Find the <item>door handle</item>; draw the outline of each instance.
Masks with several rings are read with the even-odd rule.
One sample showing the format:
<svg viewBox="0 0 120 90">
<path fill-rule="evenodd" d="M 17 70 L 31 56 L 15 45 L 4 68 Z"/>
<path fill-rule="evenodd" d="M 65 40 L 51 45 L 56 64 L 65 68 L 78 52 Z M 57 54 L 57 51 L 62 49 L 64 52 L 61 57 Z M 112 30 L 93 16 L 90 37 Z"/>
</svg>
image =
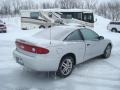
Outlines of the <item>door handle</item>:
<svg viewBox="0 0 120 90">
<path fill-rule="evenodd" d="M 87 46 L 90 46 L 92 44 L 87 44 Z"/>
</svg>

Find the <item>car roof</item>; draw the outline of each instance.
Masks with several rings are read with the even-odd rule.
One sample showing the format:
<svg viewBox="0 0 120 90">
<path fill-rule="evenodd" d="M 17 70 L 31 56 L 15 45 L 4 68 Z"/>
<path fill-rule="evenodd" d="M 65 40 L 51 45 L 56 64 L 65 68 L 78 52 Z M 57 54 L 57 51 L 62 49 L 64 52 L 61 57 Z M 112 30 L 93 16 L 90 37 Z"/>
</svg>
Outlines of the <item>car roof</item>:
<svg viewBox="0 0 120 90">
<path fill-rule="evenodd" d="M 120 21 L 110 21 L 113 22 L 120 22 Z"/>
<path fill-rule="evenodd" d="M 120 23 L 120 21 L 112 21 L 109 23 Z"/>
<path fill-rule="evenodd" d="M 55 9 L 37 9 L 25 10 L 21 10 L 21 12 L 27 12 L 25 11 L 32 12 L 38 12 L 42 11 L 53 12 L 80 12 L 89 13 L 93 13 L 93 11 L 89 9 L 61 9 L 57 8 Z"/>
<path fill-rule="evenodd" d="M 72 26 L 69 26 L 65 25 L 67 26 L 63 25 L 64 26 L 55 26 L 49 29 L 54 30 L 52 29 L 58 30 L 65 31 L 63 30 L 74 31 L 78 29 L 85 28 L 81 26 L 82 27 L 76 26 L 72 25 L 74 26 L 70 25 Z"/>
<path fill-rule="evenodd" d="M 65 25 L 61 26 L 55 26 L 51 28 L 43 30 L 40 32 L 34 35 L 36 37 L 42 38 L 45 39 L 50 39 L 50 36 L 52 40 L 62 40 L 68 35 L 74 31 L 80 29 L 84 27 L 82 27 L 68 26 L 63 26 Z"/>
</svg>

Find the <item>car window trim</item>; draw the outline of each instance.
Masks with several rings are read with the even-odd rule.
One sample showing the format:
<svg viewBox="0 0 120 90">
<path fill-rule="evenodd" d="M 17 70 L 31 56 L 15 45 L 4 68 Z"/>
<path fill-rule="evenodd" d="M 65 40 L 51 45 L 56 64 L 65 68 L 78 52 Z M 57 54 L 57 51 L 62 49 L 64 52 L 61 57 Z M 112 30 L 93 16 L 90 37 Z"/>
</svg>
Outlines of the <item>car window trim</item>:
<svg viewBox="0 0 120 90">
<path fill-rule="evenodd" d="M 72 32 L 68 35 L 66 37 L 63 41 L 71 42 L 75 41 L 74 42 L 78 41 L 76 42 L 80 41 L 84 41 L 84 39 L 80 31 L 80 29 L 78 29 Z M 82 39 L 83 40 L 66 40 L 68 36 L 75 32 L 76 31 L 78 30 L 79 34 Z"/>
<path fill-rule="evenodd" d="M 80 30 L 79 30 L 82 36 L 84 41 L 99 41 L 99 39 L 90 40 L 86 40 L 82 32 L 81 33 L 81 28 Z M 93 30 L 86 28 L 82 28 L 82 29 L 86 29 L 94 32 L 94 34 L 95 32 L 97 36 L 98 35 L 98 37 L 100 36 L 94 31 Z"/>
</svg>

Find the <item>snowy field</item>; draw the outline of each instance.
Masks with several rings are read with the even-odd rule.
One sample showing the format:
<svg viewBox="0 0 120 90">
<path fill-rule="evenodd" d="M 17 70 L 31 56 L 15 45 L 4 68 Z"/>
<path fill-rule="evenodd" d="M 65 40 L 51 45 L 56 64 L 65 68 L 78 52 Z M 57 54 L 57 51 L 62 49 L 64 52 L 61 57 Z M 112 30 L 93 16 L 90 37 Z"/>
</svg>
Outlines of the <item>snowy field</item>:
<svg viewBox="0 0 120 90">
<path fill-rule="evenodd" d="M 15 49 L 15 45 L 14 42 L 16 38 L 29 36 L 35 33 L 40 31 L 41 30 L 36 30 L 24 31 L 20 30 L 20 18 L 18 17 L 10 19 L 3 19 L 6 23 L 8 28 L 8 32 L 9 33 L 5 34 L 0 33 L 0 90 L 120 90 L 120 33 L 113 33 L 107 30 L 107 25 L 109 22 L 110 21 L 101 17 L 97 16 L 98 21 L 96 22 L 95 27 L 95 31 L 106 38 L 111 39 L 113 43 L 113 48 L 111 57 L 108 59 L 106 59 L 96 58 L 81 64 L 76 67 L 72 74 L 72 75 L 65 79 L 62 79 L 55 77 L 54 73 L 50 73 L 50 74 L 46 72 L 38 72 L 28 71 L 21 66 L 17 64 L 14 60 L 12 55 L 12 51 Z"/>
</svg>

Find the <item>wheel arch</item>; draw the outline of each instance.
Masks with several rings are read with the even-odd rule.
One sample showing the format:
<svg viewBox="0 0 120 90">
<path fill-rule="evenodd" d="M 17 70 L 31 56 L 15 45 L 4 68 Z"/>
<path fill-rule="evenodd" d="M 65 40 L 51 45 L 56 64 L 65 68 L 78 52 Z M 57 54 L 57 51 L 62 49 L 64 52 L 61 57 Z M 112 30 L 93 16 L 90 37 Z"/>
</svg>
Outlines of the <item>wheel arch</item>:
<svg viewBox="0 0 120 90">
<path fill-rule="evenodd" d="M 68 56 L 72 56 L 74 59 L 74 65 L 76 65 L 76 57 L 74 53 L 68 53 L 64 55 L 63 55 L 61 59 L 61 60 L 66 57 Z M 60 62 L 61 62 L 61 61 L 60 60 Z"/>
<path fill-rule="evenodd" d="M 112 27 L 111 32 L 114 28 L 117 32 L 117 28 L 116 27 Z"/>
<path fill-rule="evenodd" d="M 45 26 L 44 25 L 40 25 L 39 28 L 45 28 Z"/>
<path fill-rule="evenodd" d="M 104 53 L 108 45 L 112 46 L 111 47 L 112 49 L 113 46 L 111 42 L 108 43 L 108 44 L 107 43 L 104 51 Z"/>
<path fill-rule="evenodd" d="M 107 46 L 110 45 L 112 47 L 113 47 L 112 43 L 109 42 Z"/>
</svg>

